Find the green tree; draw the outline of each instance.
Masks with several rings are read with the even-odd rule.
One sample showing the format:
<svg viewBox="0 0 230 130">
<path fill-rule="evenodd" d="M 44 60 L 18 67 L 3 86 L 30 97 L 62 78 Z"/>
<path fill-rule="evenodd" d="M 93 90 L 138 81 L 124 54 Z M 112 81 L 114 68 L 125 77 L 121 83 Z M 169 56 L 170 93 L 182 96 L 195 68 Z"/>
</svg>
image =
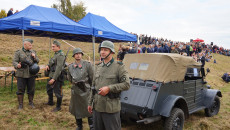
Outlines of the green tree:
<svg viewBox="0 0 230 130">
<path fill-rule="evenodd" d="M 56 8 L 58 11 L 58 5 L 56 4 L 54 4 L 50 7 L 52 8 Z"/>
<path fill-rule="evenodd" d="M 83 2 L 81 1 L 75 5 L 72 5 L 71 1 L 69 0 L 58 0 L 58 4 L 54 4 L 50 7 L 55 8 L 63 14 L 71 19 L 73 19 L 77 21 L 83 18 L 86 14 L 86 7 L 85 7 Z"/>
<path fill-rule="evenodd" d="M 2 9 L 1 8 L 0 17 L 1 18 L 3 18 L 7 16 L 6 11 Z"/>
<path fill-rule="evenodd" d="M 79 3 L 73 6 L 73 15 L 74 13 L 73 19 L 77 20 L 77 21 L 83 18 L 86 14 L 86 7 L 85 7 L 83 2 L 79 2 Z"/>
<path fill-rule="evenodd" d="M 71 0 L 66 0 L 66 16 L 72 19 L 73 19 L 73 15 L 74 15 L 72 11 L 72 5 L 70 1 Z"/>
</svg>

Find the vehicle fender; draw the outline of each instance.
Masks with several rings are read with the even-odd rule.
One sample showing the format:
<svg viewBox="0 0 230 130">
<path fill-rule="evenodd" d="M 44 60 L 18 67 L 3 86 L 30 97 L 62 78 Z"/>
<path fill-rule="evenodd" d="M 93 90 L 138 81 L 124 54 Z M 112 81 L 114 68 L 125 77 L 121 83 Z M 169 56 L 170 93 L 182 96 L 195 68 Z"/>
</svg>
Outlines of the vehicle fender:
<svg viewBox="0 0 230 130">
<path fill-rule="evenodd" d="M 216 95 L 220 97 L 222 97 L 222 95 L 221 91 L 213 89 L 207 89 L 205 95 L 204 100 L 204 104 L 206 108 L 209 108 L 212 104 Z"/>
<path fill-rule="evenodd" d="M 170 95 L 163 101 L 159 114 L 160 114 L 160 115 L 165 117 L 169 117 L 171 113 L 171 111 L 176 104 L 178 106 L 175 106 L 183 110 L 185 114 L 186 118 L 188 114 L 188 109 L 187 104 L 185 100 L 182 96 Z"/>
</svg>

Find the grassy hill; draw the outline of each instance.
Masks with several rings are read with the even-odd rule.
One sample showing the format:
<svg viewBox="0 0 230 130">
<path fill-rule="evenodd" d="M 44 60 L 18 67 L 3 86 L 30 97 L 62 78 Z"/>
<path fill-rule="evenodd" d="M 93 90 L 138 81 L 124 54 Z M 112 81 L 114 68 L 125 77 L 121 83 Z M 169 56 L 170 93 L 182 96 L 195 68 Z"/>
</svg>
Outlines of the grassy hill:
<svg viewBox="0 0 230 130">
<path fill-rule="evenodd" d="M 68 112 L 70 99 L 70 91 L 71 85 L 66 81 L 63 91 L 64 95 L 62 109 L 60 112 L 55 113 L 49 112 L 54 108 L 52 107 L 43 105 L 48 99 L 45 88 L 46 86 L 46 82 L 36 82 L 35 103 L 36 109 L 32 109 L 28 106 L 28 102 L 27 95 L 25 95 L 24 100 L 24 110 L 20 112 L 17 111 L 17 107 L 18 105 L 16 95 L 16 86 L 15 84 L 12 93 L 9 87 L 4 88 L 2 84 L 3 80 L 4 79 L 0 79 L 1 84 L 0 85 L 0 129 L 67 129 L 76 129 L 75 118 Z M 218 62 L 215 65 L 213 62 L 213 58 L 208 64 L 206 61 L 206 68 L 210 68 L 211 72 L 208 74 L 206 79 L 208 83 L 212 88 L 221 90 L 223 97 L 221 100 L 221 106 L 219 114 L 213 117 L 205 117 L 204 111 L 200 111 L 193 114 L 190 117 L 185 123 L 185 130 L 230 130 L 230 85 L 224 82 L 221 78 L 222 74 L 226 72 L 230 72 L 229 67 L 230 61 L 230 57 L 224 56 L 217 54 L 213 54 L 214 59 Z M 12 66 L 12 61 L 13 55 L 16 50 L 21 48 L 22 43 L 21 36 L 8 35 L 4 34 L 0 34 L 0 67 L 7 66 Z M 41 61 L 40 64 L 47 64 L 49 57 L 49 43 L 50 39 L 48 38 L 33 37 L 34 42 L 33 47 L 36 51 Z M 123 124 L 122 130 L 138 130 L 142 129 L 144 130 L 161 129 L 161 121 L 153 124 L 148 125 L 132 124 Z M 79 47 L 83 49 L 85 53 L 92 57 L 92 43 L 85 43 L 81 42 L 67 41 L 77 47 Z M 66 52 L 69 46 L 62 42 L 62 49 Z M 68 62 L 73 62 L 72 53 L 71 51 L 68 56 Z M 87 123 L 86 119 L 84 119 L 84 129 L 89 129 Z M 117 50 L 119 45 L 120 44 L 115 44 Z M 96 43 L 96 53 L 98 46 Z M 88 59 L 85 55 L 83 59 Z M 99 56 L 97 53 L 97 60 Z M 25 38 L 31 38 L 30 36 Z"/>
<path fill-rule="evenodd" d="M 22 37 L 19 35 L 14 35 L 0 34 L 0 45 L 1 43 L 0 50 L 0 67 L 6 66 L 10 66 L 12 65 L 12 61 L 14 54 L 15 51 L 22 48 Z M 28 38 L 32 38 L 34 42 L 32 45 L 33 45 L 33 49 L 36 50 L 37 54 L 38 55 L 40 59 L 40 63 L 38 64 L 47 64 L 49 59 L 49 58 L 50 38 L 38 37 L 25 37 L 25 39 Z M 82 58 L 88 60 L 88 59 L 87 55 L 91 57 L 91 60 L 94 60 L 92 59 L 93 55 L 93 47 L 92 43 L 82 42 L 71 41 L 67 41 L 67 42 L 76 47 L 80 47 L 84 52 L 86 55 Z M 57 40 L 62 43 L 61 48 L 65 53 L 66 53 L 68 49 L 70 46 L 60 40 Z M 73 48 L 71 46 L 71 49 L 68 55 L 67 63 L 68 62 L 73 62 L 72 53 Z M 99 59 L 99 55 L 97 52 L 98 48 L 98 44 L 95 44 L 96 50 L 96 58 Z M 51 57 L 53 54 L 52 49 L 51 51 Z M 54 39 L 51 39 L 52 43 Z M 117 45 L 116 48 L 119 46 L 116 44 Z"/>
</svg>

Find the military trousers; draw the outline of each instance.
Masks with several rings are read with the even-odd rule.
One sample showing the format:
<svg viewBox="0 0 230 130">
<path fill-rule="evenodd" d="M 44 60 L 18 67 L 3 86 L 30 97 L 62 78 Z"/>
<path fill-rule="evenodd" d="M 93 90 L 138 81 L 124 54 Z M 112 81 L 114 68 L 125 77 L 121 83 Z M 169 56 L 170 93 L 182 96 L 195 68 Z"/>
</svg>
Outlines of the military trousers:
<svg viewBox="0 0 230 130">
<path fill-rule="evenodd" d="M 53 95 L 53 92 L 57 98 L 62 98 L 63 96 L 62 89 L 63 81 L 57 80 L 55 81 L 53 85 L 48 84 L 48 83 L 51 79 L 51 77 L 48 81 L 47 79 L 47 86 L 46 87 L 48 96 L 49 95 Z"/>
<path fill-rule="evenodd" d="M 27 94 L 30 95 L 34 95 L 35 91 L 35 77 L 33 76 L 29 78 L 22 78 L 18 77 L 17 80 L 17 90 L 16 94 L 19 95 L 24 95 L 24 94 L 27 87 Z"/>
<path fill-rule="evenodd" d="M 102 112 L 98 112 L 95 110 L 93 110 L 93 120 L 94 124 L 93 122 L 94 128 L 96 130 L 121 130 L 121 124 L 120 115 L 120 111 L 115 113 L 108 113 Z"/>
</svg>

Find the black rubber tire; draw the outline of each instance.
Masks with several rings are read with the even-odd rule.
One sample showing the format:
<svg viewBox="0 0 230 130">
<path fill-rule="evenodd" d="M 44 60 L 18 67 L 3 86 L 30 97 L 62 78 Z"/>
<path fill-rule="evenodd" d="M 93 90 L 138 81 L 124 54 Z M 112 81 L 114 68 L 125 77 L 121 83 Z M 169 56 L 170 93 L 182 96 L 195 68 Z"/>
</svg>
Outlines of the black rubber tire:
<svg viewBox="0 0 230 130">
<path fill-rule="evenodd" d="M 218 114 L 220 107 L 220 100 L 218 96 L 215 96 L 214 101 L 210 108 L 206 108 L 205 110 L 205 114 L 207 117 L 211 117 Z"/>
<path fill-rule="evenodd" d="M 184 113 L 180 108 L 173 108 L 171 112 L 171 115 L 165 119 L 164 126 L 164 130 L 183 130 L 184 122 L 185 118 Z"/>
</svg>

